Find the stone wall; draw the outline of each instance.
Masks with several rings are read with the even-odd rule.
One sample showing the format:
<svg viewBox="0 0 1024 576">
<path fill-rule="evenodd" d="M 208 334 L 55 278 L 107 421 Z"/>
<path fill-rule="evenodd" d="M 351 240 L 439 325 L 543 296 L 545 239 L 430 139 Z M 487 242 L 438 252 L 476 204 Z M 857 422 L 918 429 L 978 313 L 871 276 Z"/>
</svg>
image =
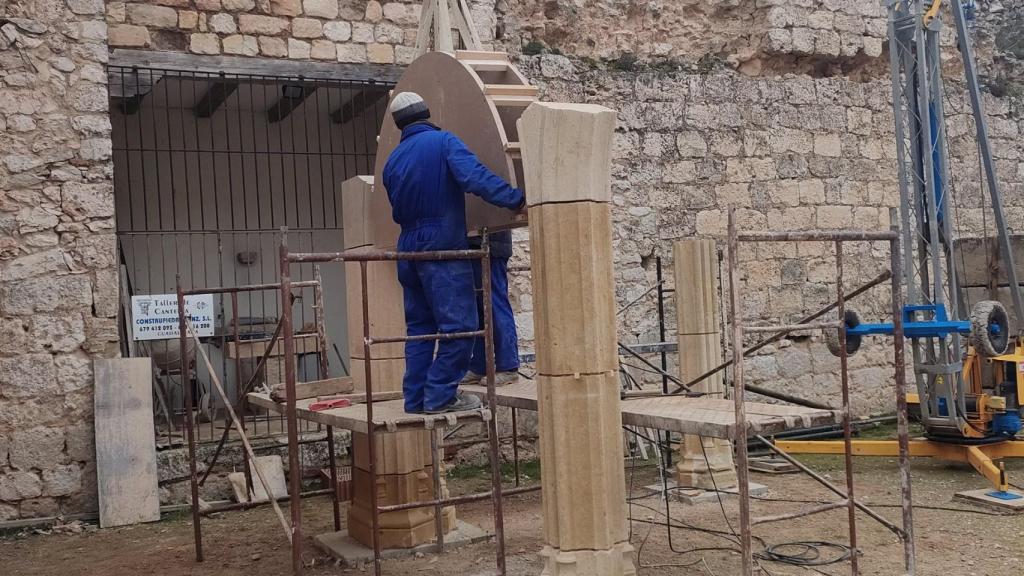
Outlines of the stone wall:
<svg viewBox="0 0 1024 576">
<path fill-rule="evenodd" d="M 887 229 L 889 209 L 899 206 L 889 77 L 864 79 L 799 75 L 749 77 L 727 68 L 698 72 L 681 70 L 669 72 L 649 66 L 626 72 L 590 61 L 549 54 L 522 58 L 521 66 L 541 88 L 543 99 L 603 104 L 619 111 L 612 179 L 616 253 L 616 288 L 619 305 L 630 302 L 655 283 L 655 257 L 660 255 L 671 271 L 671 244 L 676 238 L 709 237 L 724 241 L 727 207 L 736 205 L 741 230 L 795 230 L 848 228 Z M 743 246 L 741 271 L 744 317 L 749 321 L 794 321 L 834 300 L 836 287 L 833 248 L 822 244 L 751 244 Z M 818 335 L 806 334 L 767 348 L 749 362 L 748 381 L 828 402 L 838 397 L 838 361 L 829 355 Z M 1011 229 L 1024 232 L 1024 143 L 1020 142 L 1021 119 L 1009 101 L 987 94 L 985 100 Z M 962 235 L 979 235 L 984 220 L 972 119 L 965 113 L 956 115 L 949 125 L 957 206 L 954 215 Z M 877 338 L 850 361 L 855 410 L 860 414 L 891 412 L 891 351 L 887 339 Z M 848 243 L 845 248 L 846 288 L 851 291 L 889 267 L 887 246 Z M 620 338 L 628 342 L 655 342 L 659 340 L 654 299 L 649 297 L 620 316 Z M 888 285 L 882 285 L 853 302 L 867 320 L 880 321 L 888 318 Z M 522 310 L 533 310 L 527 273 L 514 279 L 514 299 Z M 955 84 L 950 84 L 947 108 L 966 112 L 968 108 Z M 533 338 L 529 315 L 520 316 L 521 335 Z M 668 334 L 674 334 L 674 303 L 669 299 Z M 520 243 L 520 258 L 526 257 L 528 245 Z"/>
<path fill-rule="evenodd" d="M 96 510 L 93 434 L 92 358 L 117 355 L 117 326 L 118 286 L 115 262 L 110 126 L 106 83 L 107 31 L 102 0 L 36 0 L 0 5 L 0 301 L 0 521 Z"/>
<path fill-rule="evenodd" d="M 211 54 L 224 54 L 352 63 L 409 64 L 415 57 L 415 39 L 422 3 L 410 0 L 159 0 L 154 1 L 108 2 L 106 10 L 110 47 Z M 478 24 L 482 41 L 493 38 L 493 26 L 484 2 Z"/>
<path fill-rule="evenodd" d="M 664 0 L 641 2 L 622 0 L 582 3 L 563 0 L 521 0 L 503 3 L 506 45 L 513 48 L 532 42 L 578 57 L 611 60 L 627 56 L 643 59 L 650 57 L 674 58 L 693 61 L 709 56 L 723 59 L 752 73 L 759 73 L 766 63 L 782 57 L 782 62 L 773 62 L 773 66 L 797 67 L 800 58 L 834 59 L 860 57 L 873 58 L 880 55 L 887 35 L 885 15 L 880 3 L 838 0 Z"/>
</svg>

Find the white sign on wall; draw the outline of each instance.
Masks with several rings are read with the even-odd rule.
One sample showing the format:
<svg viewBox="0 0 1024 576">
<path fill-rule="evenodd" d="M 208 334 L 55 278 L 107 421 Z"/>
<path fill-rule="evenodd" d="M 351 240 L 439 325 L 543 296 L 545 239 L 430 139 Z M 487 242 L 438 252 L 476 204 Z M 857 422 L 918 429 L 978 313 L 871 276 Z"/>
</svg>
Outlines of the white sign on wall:
<svg viewBox="0 0 1024 576">
<path fill-rule="evenodd" d="M 179 338 L 179 318 L 176 294 L 132 296 L 132 331 L 134 340 L 158 340 Z M 213 308 L 213 294 L 208 294 L 185 296 L 185 309 L 198 336 L 205 337 L 214 335 Z"/>
</svg>

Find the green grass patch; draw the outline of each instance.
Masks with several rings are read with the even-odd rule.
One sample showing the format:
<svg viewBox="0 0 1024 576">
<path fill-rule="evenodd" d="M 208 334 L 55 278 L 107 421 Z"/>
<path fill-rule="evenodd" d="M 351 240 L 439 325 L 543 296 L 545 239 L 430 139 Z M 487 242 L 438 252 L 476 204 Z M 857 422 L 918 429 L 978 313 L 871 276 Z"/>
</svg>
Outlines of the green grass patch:
<svg viewBox="0 0 1024 576">
<path fill-rule="evenodd" d="M 868 428 L 862 429 L 855 439 L 874 440 L 893 439 L 897 439 L 897 423 L 891 422 Z M 909 431 L 909 436 L 913 438 L 924 434 L 923 426 L 916 422 L 910 422 Z"/>
<path fill-rule="evenodd" d="M 448 470 L 447 477 L 454 480 L 490 480 L 490 467 L 486 465 L 459 465 Z M 538 480 L 540 476 L 540 463 L 538 459 L 520 461 L 520 480 Z M 504 481 L 514 481 L 515 473 L 513 463 L 503 462 L 501 468 L 502 477 Z"/>
<path fill-rule="evenodd" d="M 161 513 L 161 521 L 166 522 L 189 521 L 191 520 L 191 511 L 188 507 L 183 509 L 170 511 Z"/>
</svg>

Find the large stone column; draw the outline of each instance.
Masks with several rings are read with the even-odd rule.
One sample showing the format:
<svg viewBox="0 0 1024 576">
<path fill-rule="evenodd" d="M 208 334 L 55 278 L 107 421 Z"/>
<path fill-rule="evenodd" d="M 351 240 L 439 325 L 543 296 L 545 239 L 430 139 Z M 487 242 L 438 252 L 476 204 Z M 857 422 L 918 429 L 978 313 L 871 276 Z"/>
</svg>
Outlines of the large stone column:
<svg viewBox="0 0 1024 576">
<path fill-rule="evenodd" d="M 679 350 L 679 374 L 682 382 L 689 382 L 722 363 L 721 336 L 718 309 L 717 254 L 714 240 L 705 239 L 680 240 L 673 245 L 675 288 Z M 680 450 L 680 457 L 676 468 L 678 485 L 706 489 L 719 489 L 737 486 L 737 481 L 730 442 L 725 439 L 703 438 L 693 435 L 685 435 Z M 695 385 L 693 391 L 714 394 L 718 399 L 725 396 L 724 372 L 720 371 Z"/>
<path fill-rule="evenodd" d="M 626 524 L 625 494 L 613 274 L 609 184 L 611 141 L 615 124 L 615 111 L 593 105 L 533 103 L 519 120 L 529 209 L 532 279 L 535 310 L 538 400 L 545 546 L 542 551 L 544 576 L 617 576 L 635 574 Z"/>
<path fill-rule="evenodd" d="M 376 438 L 377 489 L 379 506 L 433 499 L 432 464 L 429 431 L 405 431 L 394 433 L 379 433 Z M 343 182 L 342 199 L 345 249 L 393 249 L 397 243 L 398 229 L 388 214 L 376 214 L 371 209 L 370 195 L 374 193 L 372 176 L 358 176 Z M 367 280 L 370 327 L 371 334 L 392 336 L 405 334 L 403 297 L 395 262 L 372 262 L 367 264 Z M 347 518 L 349 535 L 366 546 L 372 546 L 371 493 L 367 435 L 354 433 L 352 442 L 353 460 L 353 495 Z M 381 543 L 384 548 L 408 548 L 432 541 L 435 535 L 433 507 L 386 513 L 380 516 Z M 346 263 L 346 300 L 351 371 L 356 391 L 366 391 L 366 375 L 363 341 L 362 290 L 359 263 Z M 374 345 L 371 356 L 371 373 L 374 393 L 400 391 L 405 367 L 403 343 Z M 445 531 L 451 530 L 455 523 L 454 507 L 445 509 Z M 448 492 L 442 481 L 442 493 Z"/>
</svg>

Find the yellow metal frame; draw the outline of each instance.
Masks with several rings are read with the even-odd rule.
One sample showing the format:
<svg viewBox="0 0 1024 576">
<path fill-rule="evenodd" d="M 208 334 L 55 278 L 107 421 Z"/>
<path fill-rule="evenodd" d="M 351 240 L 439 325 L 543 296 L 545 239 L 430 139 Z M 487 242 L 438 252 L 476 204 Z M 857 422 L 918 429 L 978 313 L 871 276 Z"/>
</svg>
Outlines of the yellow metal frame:
<svg viewBox="0 0 1024 576">
<path fill-rule="evenodd" d="M 1008 441 L 983 445 L 966 445 L 950 444 L 919 439 L 909 441 L 910 457 L 931 457 L 970 464 L 998 490 L 1005 491 L 1010 488 L 1002 463 L 997 465 L 993 460 L 1007 458 L 1024 458 L 1024 441 Z M 840 441 L 818 441 L 780 440 L 775 443 L 782 450 L 791 454 L 844 454 L 844 443 Z M 894 440 L 853 440 L 852 445 L 853 455 L 860 456 L 893 457 L 898 456 L 898 443 Z"/>
<path fill-rule="evenodd" d="M 910 440 L 909 447 L 911 457 L 930 457 L 969 464 L 998 490 L 1005 491 L 1010 488 L 1003 464 L 993 461 L 1008 458 L 1024 458 L 1024 441 L 1005 441 L 981 445 L 972 445 L 937 442 L 923 439 Z M 983 383 L 982 362 L 996 363 L 994 374 L 1005 374 L 1004 363 L 1014 364 L 1015 370 L 1018 398 L 1024 399 L 1024 338 L 1017 338 L 1012 353 L 985 359 L 981 359 L 973 348 L 969 348 L 963 369 L 969 388 L 969 393 L 978 398 L 977 413 L 968 415 L 970 424 L 983 430 L 987 429 L 995 411 L 1005 410 L 1005 398 L 986 395 Z M 798 440 L 778 440 L 776 446 L 787 453 L 796 454 L 844 454 L 844 441 Z M 898 457 L 898 443 L 894 440 L 852 440 L 852 455 L 859 456 Z M 981 437 L 981 433 L 970 426 L 965 426 L 963 433 L 966 438 Z M 920 404 L 919 394 L 907 393 L 906 398 L 908 405 Z M 937 13 L 940 2 L 936 1 L 931 10 Z"/>
<path fill-rule="evenodd" d="M 935 0 L 931 6 L 924 15 L 923 20 L 925 27 L 929 26 L 933 20 L 937 17 L 942 4 L 942 0 Z"/>
<path fill-rule="evenodd" d="M 985 437 L 995 415 L 1006 410 L 1006 401 L 1004 397 L 988 395 L 985 388 L 986 380 L 983 367 L 990 364 L 994 365 L 988 378 L 990 387 L 1001 382 L 1008 371 L 1005 367 L 1006 364 L 1012 365 L 1018 399 L 1024 399 L 1024 338 L 1017 338 L 1014 343 L 1013 352 L 989 358 L 981 358 L 973 347 L 969 347 L 963 367 L 963 371 L 968 387 L 968 394 L 978 400 L 975 404 L 977 412 L 965 414 L 968 424 L 960 431 L 965 438 L 981 439 Z M 907 405 L 919 405 L 921 401 L 917 393 L 907 393 Z"/>
</svg>

